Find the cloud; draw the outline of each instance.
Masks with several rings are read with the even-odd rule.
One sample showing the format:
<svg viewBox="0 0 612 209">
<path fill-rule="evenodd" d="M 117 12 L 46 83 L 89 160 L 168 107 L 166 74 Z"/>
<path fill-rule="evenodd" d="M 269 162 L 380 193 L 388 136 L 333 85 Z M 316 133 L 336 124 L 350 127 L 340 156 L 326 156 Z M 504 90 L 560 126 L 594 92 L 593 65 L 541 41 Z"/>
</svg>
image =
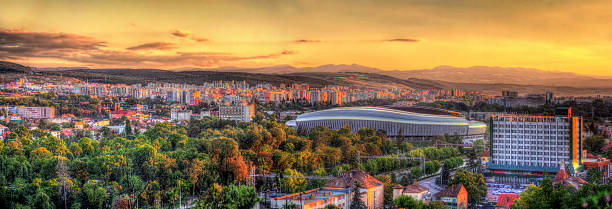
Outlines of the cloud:
<svg viewBox="0 0 612 209">
<path fill-rule="evenodd" d="M 256 60 L 273 59 L 283 56 L 295 54 L 295 51 L 285 50 L 277 53 L 249 56 L 239 56 L 231 53 L 219 52 L 173 52 L 165 54 L 155 54 L 149 53 L 149 50 L 164 50 L 171 49 L 175 47 L 173 43 L 159 42 L 147 43 L 136 46 L 130 47 L 125 50 L 119 50 L 107 49 L 106 42 L 97 40 L 95 38 L 73 34 L 57 33 L 47 33 L 6 30 L 0 30 L 0 60 L 14 61 L 41 58 L 53 59 L 60 61 L 69 61 L 97 67 L 141 67 L 145 66 L 158 68 L 182 66 L 213 67 L 227 65 L 233 65 Z"/>
<path fill-rule="evenodd" d="M 147 43 L 131 47 L 125 48 L 128 50 L 168 50 L 176 48 L 176 47 L 173 43 L 163 42 L 154 42 L 150 43 Z"/>
<path fill-rule="evenodd" d="M 391 39 L 385 40 L 383 41 L 392 42 L 419 42 L 419 40 L 418 39 L 408 38 L 397 38 L 395 39 Z"/>
<path fill-rule="evenodd" d="M 322 41 L 320 40 L 304 39 L 298 39 L 300 40 L 295 40 L 294 43 L 318 43 Z"/>
<path fill-rule="evenodd" d="M 192 35 L 192 33 L 186 30 L 177 29 L 172 31 L 171 30 L 170 34 L 177 37 L 184 38 L 188 38 L 197 42 L 205 42 L 209 40 L 205 38 L 196 37 Z"/>
<path fill-rule="evenodd" d="M 198 42 L 205 42 L 209 40 L 205 38 L 200 38 L 192 37 L 191 39 Z"/>
<path fill-rule="evenodd" d="M 191 36 L 191 33 L 188 31 L 178 29 L 173 31 L 172 30 L 171 35 L 173 35 L 179 37 L 184 37 L 182 38 L 189 37 Z"/>
<path fill-rule="evenodd" d="M 0 58 L 5 57 L 17 57 L 24 56 L 45 57 L 49 57 L 55 54 L 62 54 L 74 52 L 85 52 L 99 49 L 106 46 L 106 42 L 100 41 L 93 38 L 80 35 L 61 33 L 30 32 L 19 30 L 0 30 Z"/>
<path fill-rule="evenodd" d="M 296 54 L 296 52 L 291 50 L 284 50 L 279 54 L 285 55 L 289 55 Z"/>
</svg>

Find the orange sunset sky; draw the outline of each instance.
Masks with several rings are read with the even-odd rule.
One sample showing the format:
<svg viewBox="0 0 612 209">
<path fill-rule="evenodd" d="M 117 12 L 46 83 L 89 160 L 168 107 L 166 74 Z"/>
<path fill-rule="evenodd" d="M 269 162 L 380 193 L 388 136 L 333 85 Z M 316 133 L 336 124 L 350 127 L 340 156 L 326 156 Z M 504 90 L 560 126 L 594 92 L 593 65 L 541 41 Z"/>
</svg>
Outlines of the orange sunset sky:
<svg viewBox="0 0 612 209">
<path fill-rule="evenodd" d="M 69 66 L 179 69 L 184 68 L 208 68 L 225 66 L 256 67 L 287 64 L 300 67 L 330 64 L 348 64 L 355 63 L 385 70 L 405 70 L 430 68 L 440 65 L 450 65 L 464 67 L 479 65 L 511 67 L 526 67 L 604 76 L 612 75 L 612 1 L 555 1 L 427 0 L 373 1 L 351 0 L 342 1 L 272 0 L 134 1 L 92 1 L 61 1 L 0 0 L 0 59 L 38 67 Z"/>
</svg>

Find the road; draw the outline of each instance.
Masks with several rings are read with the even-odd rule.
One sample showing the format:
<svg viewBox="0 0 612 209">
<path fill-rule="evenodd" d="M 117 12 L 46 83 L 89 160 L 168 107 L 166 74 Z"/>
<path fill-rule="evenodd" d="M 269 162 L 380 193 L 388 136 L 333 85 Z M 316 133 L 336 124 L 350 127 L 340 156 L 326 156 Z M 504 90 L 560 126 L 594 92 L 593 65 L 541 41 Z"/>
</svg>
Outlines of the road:
<svg viewBox="0 0 612 209">
<path fill-rule="evenodd" d="M 417 182 L 420 184 L 420 185 L 429 189 L 429 193 L 433 195 L 434 194 L 443 190 L 445 188 L 438 186 L 439 185 L 435 184 L 435 180 L 439 175 L 438 173 L 438 175 L 423 179 Z M 451 179 L 454 175 L 456 171 L 455 169 L 455 171 L 451 171 L 450 175 Z"/>
</svg>

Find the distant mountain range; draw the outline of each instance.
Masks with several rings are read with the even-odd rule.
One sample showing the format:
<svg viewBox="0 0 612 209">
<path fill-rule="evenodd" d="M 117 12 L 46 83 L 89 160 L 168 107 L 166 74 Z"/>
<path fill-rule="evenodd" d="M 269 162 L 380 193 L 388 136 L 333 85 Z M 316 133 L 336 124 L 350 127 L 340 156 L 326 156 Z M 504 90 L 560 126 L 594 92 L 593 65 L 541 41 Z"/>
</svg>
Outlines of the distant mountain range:
<svg viewBox="0 0 612 209">
<path fill-rule="evenodd" d="M 224 67 L 211 69 L 192 69 L 170 70 L 148 69 L 91 69 L 74 67 L 34 69 L 14 63 L 6 62 L 0 62 L 0 69 L 4 72 L 35 72 L 52 76 L 62 76 L 73 77 L 93 82 L 116 83 L 132 83 L 165 82 L 200 84 L 207 81 L 224 80 L 246 80 L 250 83 L 264 82 L 276 84 L 308 83 L 315 87 L 332 84 L 356 87 L 375 88 L 379 87 L 442 88 L 446 89 L 455 88 L 478 91 L 490 95 L 499 95 L 502 89 L 517 91 L 521 94 L 551 91 L 560 96 L 592 96 L 597 95 L 612 96 L 612 78 L 606 77 L 600 78 L 572 73 L 548 71 L 526 68 L 509 68 L 478 66 L 463 68 L 448 66 L 440 66 L 432 69 L 399 71 L 399 70 L 387 71 L 355 64 L 349 65 L 324 65 L 316 67 L 305 67 L 301 68 L 285 65 L 257 68 Z"/>
<path fill-rule="evenodd" d="M 612 78 L 608 77 L 598 78 L 591 76 L 567 72 L 547 71 L 530 68 L 512 68 L 481 66 L 475 66 L 466 68 L 462 68 L 450 66 L 439 66 L 431 69 L 413 70 L 395 70 L 387 71 L 375 68 L 354 64 L 350 65 L 324 65 L 316 67 L 308 67 L 298 68 L 287 65 L 283 65 L 259 68 L 233 68 L 229 67 L 209 69 L 193 69 L 198 70 L 230 72 L 240 72 L 270 74 L 316 73 L 327 72 L 327 73 L 350 72 L 372 73 L 390 76 L 401 79 L 414 78 L 459 83 L 484 84 L 505 84 L 528 85 L 561 86 L 583 88 L 612 88 Z"/>
</svg>

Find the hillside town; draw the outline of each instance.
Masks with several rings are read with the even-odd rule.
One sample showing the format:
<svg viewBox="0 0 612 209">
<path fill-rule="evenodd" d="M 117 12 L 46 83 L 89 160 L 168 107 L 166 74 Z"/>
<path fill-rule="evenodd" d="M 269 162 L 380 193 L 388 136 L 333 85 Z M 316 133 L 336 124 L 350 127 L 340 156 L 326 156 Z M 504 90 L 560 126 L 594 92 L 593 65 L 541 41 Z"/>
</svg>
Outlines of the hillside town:
<svg viewBox="0 0 612 209">
<path fill-rule="evenodd" d="M 220 197 L 198 196 L 199 191 L 209 192 L 206 186 L 221 186 L 213 181 L 228 183 L 239 182 L 237 190 L 253 196 L 245 203 L 257 208 L 352 208 L 355 204 L 370 208 L 509 208 L 532 201 L 522 196 L 549 185 L 562 185 L 569 190 L 579 191 L 585 186 L 607 185 L 611 176 L 609 156 L 612 152 L 610 112 L 592 109 L 596 105 L 609 109 L 612 105 L 610 97 L 577 98 L 555 97 L 553 93 L 519 96 L 517 92 L 503 90 L 500 97 L 455 89 L 363 89 L 335 86 L 312 88 L 305 84 L 280 85 L 262 84 L 251 85 L 244 81 L 220 81 L 195 85 L 163 83 L 133 84 L 113 84 L 91 83 L 72 78 L 60 79 L 27 75 L 8 83 L 1 84 L 0 133 L 7 159 L 23 155 L 35 158 L 40 155 L 61 157 L 73 162 L 67 165 L 75 181 L 107 191 L 105 197 L 99 204 L 104 208 L 119 204 L 168 208 L 205 208 Z M 129 143 L 123 140 L 139 141 L 135 149 L 147 147 L 160 152 L 157 157 L 167 158 L 171 164 L 177 163 L 173 153 L 193 143 L 201 143 L 204 158 L 197 157 L 166 169 L 181 169 L 189 174 L 176 180 L 188 182 L 184 186 L 168 182 L 154 194 L 140 189 L 137 196 L 123 195 L 122 187 L 128 187 L 116 169 L 140 160 L 108 150 L 113 143 Z M 145 187 L 151 187 L 155 177 L 143 172 L 150 166 L 131 168 L 140 175 Z M 231 154 L 222 158 L 237 160 L 222 174 L 204 167 L 227 166 L 218 158 Z M 95 165 L 96 156 L 112 157 L 116 165 Z M 214 153 L 222 143 L 236 144 L 228 153 Z M 96 172 L 92 166 L 109 166 L 106 174 Z M 181 193 L 171 202 L 167 192 L 177 192 Z M 13 207 L 21 203 L 17 199 L 7 202 L 6 206 Z M 207 172 L 215 173 L 217 180 L 205 178 Z M 91 147 L 89 156 L 82 154 L 87 146 Z M 59 179 L 53 173 L 41 178 Z M 80 166 L 75 160 L 90 158 Z M 217 191 L 226 191 L 227 185 Z M 89 172 L 83 177 L 79 172 Z M 140 163 L 155 163 L 147 160 Z"/>
</svg>

